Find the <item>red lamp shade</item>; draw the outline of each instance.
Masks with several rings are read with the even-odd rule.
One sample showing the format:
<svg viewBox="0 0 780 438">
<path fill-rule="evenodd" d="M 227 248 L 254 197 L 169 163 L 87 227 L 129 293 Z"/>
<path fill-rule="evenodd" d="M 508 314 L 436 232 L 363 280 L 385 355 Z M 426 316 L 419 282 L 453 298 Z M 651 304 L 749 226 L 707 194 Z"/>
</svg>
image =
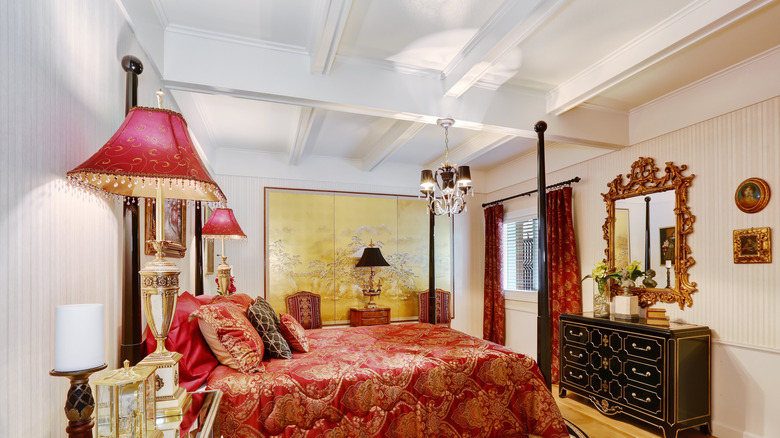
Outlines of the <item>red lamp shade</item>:
<svg viewBox="0 0 780 438">
<path fill-rule="evenodd" d="M 218 208 L 213 211 L 211 216 L 202 229 L 202 237 L 208 239 L 224 238 L 231 239 L 246 239 L 247 237 L 237 222 L 232 209 L 226 208 Z"/>
<path fill-rule="evenodd" d="M 153 198 L 157 196 L 157 185 L 162 184 L 164 198 L 195 200 L 226 203 L 225 196 L 206 169 L 191 142 L 186 122 L 180 114 L 169 110 L 133 106 L 118 130 L 99 151 L 79 166 L 67 173 L 69 182 L 92 190 L 125 196 Z"/>
</svg>

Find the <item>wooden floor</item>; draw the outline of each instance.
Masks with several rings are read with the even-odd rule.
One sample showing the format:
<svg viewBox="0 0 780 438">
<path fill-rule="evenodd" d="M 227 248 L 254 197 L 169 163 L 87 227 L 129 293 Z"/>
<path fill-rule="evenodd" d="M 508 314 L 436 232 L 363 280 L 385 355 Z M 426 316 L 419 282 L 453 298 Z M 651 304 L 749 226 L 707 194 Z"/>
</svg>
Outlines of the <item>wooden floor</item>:
<svg viewBox="0 0 780 438">
<path fill-rule="evenodd" d="M 569 392 L 566 397 L 562 399 L 558 397 L 558 385 L 553 385 L 552 390 L 563 416 L 582 430 L 591 438 L 657 438 L 663 436 L 661 429 L 639 421 L 624 415 L 608 416 L 602 414 L 593 407 L 589 400 Z M 678 438 L 697 438 L 708 437 L 696 429 L 688 429 L 678 433 Z"/>
</svg>

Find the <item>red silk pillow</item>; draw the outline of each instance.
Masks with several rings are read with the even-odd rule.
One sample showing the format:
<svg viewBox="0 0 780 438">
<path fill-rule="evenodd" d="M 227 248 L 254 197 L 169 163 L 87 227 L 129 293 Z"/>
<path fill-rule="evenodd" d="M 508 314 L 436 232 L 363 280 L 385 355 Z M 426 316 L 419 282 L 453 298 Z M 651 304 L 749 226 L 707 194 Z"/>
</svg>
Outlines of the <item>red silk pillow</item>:
<svg viewBox="0 0 780 438">
<path fill-rule="evenodd" d="M 309 342 L 304 329 L 296 319 L 290 315 L 285 313 L 279 313 L 280 325 L 280 330 L 283 337 L 294 350 L 305 353 L 309 351 Z"/>
<path fill-rule="evenodd" d="M 222 302 L 226 302 L 234 304 L 238 306 L 242 309 L 245 314 L 249 306 L 253 304 L 254 299 L 245 294 L 241 293 L 236 293 L 226 296 L 220 295 L 214 296 L 211 300 L 210 304 L 214 304 Z"/>
<path fill-rule="evenodd" d="M 206 380 L 210 373 L 219 363 L 202 335 L 197 320 L 188 321 L 189 315 L 201 307 L 201 302 L 188 292 L 184 292 L 177 298 L 177 304 L 173 319 L 165 345 L 168 350 L 181 353 L 183 356 L 179 363 L 179 374 L 180 386 L 189 391 L 193 391 L 199 388 Z M 147 328 L 145 341 L 147 354 L 152 352 L 156 349 L 157 343 L 150 330 Z"/>
<path fill-rule="evenodd" d="M 203 305 L 191 314 L 197 316 L 200 329 L 210 348 L 220 363 L 247 374 L 260 372 L 264 370 L 262 362 L 264 351 L 264 343 L 246 316 L 246 311 L 229 300 L 216 297 L 211 304 Z"/>
</svg>

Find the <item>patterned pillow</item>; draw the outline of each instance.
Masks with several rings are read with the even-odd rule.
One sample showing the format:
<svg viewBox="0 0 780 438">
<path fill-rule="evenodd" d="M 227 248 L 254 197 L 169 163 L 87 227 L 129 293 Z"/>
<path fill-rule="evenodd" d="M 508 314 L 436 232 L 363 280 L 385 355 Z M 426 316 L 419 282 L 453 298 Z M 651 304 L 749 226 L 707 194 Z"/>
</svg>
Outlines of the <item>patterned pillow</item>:
<svg viewBox="0 0 780 438">
<path fill-rule="evenodd" d="M 262 362 L 264 351 L 264 343 L 245 315 L 241 308 L 235 304 L 223 301 L 202 306 L 191 314 L 198 317 L 198 323 L 202 333 L 213 353 L 222 364 L 247 374 L 260 372 L 264 370 L 264 366 Z"/>
<path fill-rule="evenodd" d="M 289 346 L 280 332 L 279 327 L 280 322 L 276 314 L 268 302 L 259 296 L 247 310 L 247 315 L 255 329 L 262 339 L 264 344 L 266 354 L 271 358 L 284 359 L 292 359 L 292 353 Z"/>
<path fill-rule="evenodd" d="M 296 319 L 290 315 L 285 313 L 279 313 L 280 325 L 280 332 L 291 348 L 297 351 L 306 353 L 309 352 L 309 342 L 304 329 Z"/>
</svg>

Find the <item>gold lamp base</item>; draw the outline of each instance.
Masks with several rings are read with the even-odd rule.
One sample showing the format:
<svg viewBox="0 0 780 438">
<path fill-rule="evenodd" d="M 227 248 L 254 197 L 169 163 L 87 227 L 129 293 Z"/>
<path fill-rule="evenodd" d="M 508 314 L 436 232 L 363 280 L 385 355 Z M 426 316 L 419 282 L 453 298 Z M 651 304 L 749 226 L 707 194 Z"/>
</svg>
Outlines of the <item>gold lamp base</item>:
<svg viewBox="0 0 780 438">
<path fill-rule="evenodd" d="M 367 291 L 363 290 L 364 295 L 369 297 L 369 301 L 366 305 L 366 309 L 374 309 L 378 308 L 378 306 L 374 299 L 375 295 L 377 298 L 380 294 L 380 292 L 371 290 Z"/>
<path fill-rule="evenodd" d="M 226 256 L 220 255 L 222 259 L 222 263 L 219 264 L 217 268 L 218 292 L 222 295 L 229 295 L 229 291 L 231 274 L 232 267 L 226 263 Z"/>
<path fill-rule="evenodd" d="M 179 362 L 183 354 L 167 350 L 165 344 L 174 314 L 178 297 L 180 270 L 172 263 L 164 259 L 162 251 L 162 241 L 153 242 L 157 252 L 155 259 L 147 264 L 140 272 L 142 283 L 142 299 L 143 309 L 151 331 L 157 342 L 156 350 L 140 361 L 139 365 L 156 367 L 157 371 L 156 392 L 156 417 L 175 415 L 180 415 L 187 410 L 191 402 L 191 395 L 179 386 Z"/>
</svg>

